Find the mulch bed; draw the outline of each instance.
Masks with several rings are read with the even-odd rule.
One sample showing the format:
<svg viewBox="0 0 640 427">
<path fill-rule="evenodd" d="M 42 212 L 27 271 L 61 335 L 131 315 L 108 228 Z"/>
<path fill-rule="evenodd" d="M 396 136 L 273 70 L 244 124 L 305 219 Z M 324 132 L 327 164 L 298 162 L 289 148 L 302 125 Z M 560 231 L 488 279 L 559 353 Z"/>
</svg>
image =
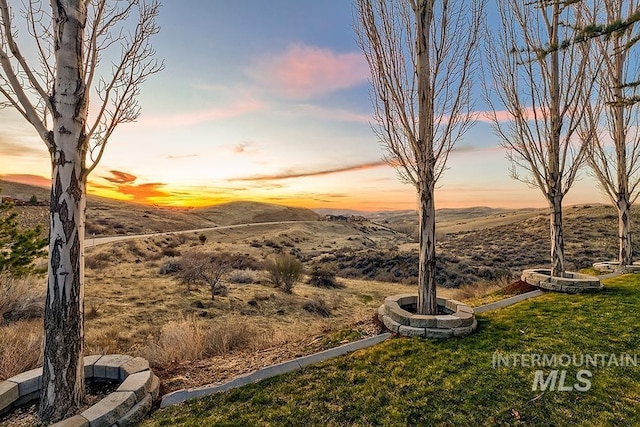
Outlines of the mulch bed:
<svg viewBox="0 0 640 427">
<path fill-rule="evenodd" d="M 0 426 L 7 427 L 37 427 L 44 426 L 38 415 L 39 403 L 37 399 L 30 403 L 28 403 L 20 407 L 16 408 L 0 417 Z M 85 402 L 78 412 L 79 414 L 98 402 L 109 394 L 116 390 L 121 382 L 106 381 L 108 382 L 99 382 L 88 384 L 86 390 Z"/>
</svg>

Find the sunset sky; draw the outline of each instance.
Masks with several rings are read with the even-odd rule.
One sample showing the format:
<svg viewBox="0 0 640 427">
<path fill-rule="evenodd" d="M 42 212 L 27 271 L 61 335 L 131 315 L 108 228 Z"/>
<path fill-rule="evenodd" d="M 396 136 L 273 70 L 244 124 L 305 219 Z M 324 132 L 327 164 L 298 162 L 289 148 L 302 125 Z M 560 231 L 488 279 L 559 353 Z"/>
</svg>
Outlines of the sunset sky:
<svg viewBox="0 0 640 427">
<path fill-rule="evenodd" d="M 159 57 L 165 59 L 166 69 L 145 83 L 140 98 L 143 113 L 137 123 L 122 125 L 112 137 L 99 167 L 89 177 L 89 192 L 138 202 L 165 205 L 205 205 L 235 200 L 254 200 L 315 208 L 349 208 L 367 210 L 415 208 L 415 188 L 400 182 L 394 170 L 381 161 L 384 154 L 371 129 L 371 105 L 368 82 L 369 70 L 357 46 L 352 25 L 352 4 L 346 0 L 192 0 L 164 2 L 159 19 L 161 33 L 153 40 Z M 436 207 L 543 207 L 546 203 L 539 191 L 509 178 L 509 165 L 489 124 L 481 119 L 456 148 L 436 195 Z M 0 110 L 0 172 L 7 179 L 22 180 L 50 176 L 49 156 L 42 141 L 22 118 L 8 109 Z M 585 173 L 566 199 L 566 204 L 606 201 L 592 179 Z M 484 107 L 478 80 L 476 108 L 481 112 Z"/>
</svg>

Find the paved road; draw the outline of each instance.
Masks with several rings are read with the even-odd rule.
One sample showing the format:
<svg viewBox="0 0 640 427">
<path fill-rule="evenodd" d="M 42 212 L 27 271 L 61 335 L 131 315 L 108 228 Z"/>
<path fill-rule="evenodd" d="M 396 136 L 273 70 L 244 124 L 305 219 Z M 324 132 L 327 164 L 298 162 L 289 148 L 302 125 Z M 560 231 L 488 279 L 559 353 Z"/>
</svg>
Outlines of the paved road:
<svg viewBox="0 0 640 427">
<path fill-rule="evenodd" d="M 250 223 L 239 224 L 233 225 L 212 227 L 196 229 L 176 231 L 171 232 L 155 233 L 135 235 L 123 235 L 103 237 L 95 237 L 87 236 L 85 239 L 85 247 L 89 247 L 121 241 L 173 234 L 195 233 L 216 230 L 240 228 L 267 225 L 293 224 L 296 223 L 314 223 L 318 222 L 317 220 L 311 221 L 297 221 L 278 221 L 272 222 Z"/>
</svg>

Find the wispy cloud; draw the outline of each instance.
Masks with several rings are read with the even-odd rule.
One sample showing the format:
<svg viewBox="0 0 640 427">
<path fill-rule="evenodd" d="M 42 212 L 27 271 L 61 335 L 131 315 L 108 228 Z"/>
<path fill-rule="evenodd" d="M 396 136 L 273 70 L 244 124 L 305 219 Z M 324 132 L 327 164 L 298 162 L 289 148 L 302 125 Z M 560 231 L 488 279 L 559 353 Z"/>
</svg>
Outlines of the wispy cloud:
<svg viewBox="0 0 640 427">
<path fill-rule="evenodd" d="M 169 159 L 173 160 L 178 159 L 195 158 L 201 156 L 198 154 L 186 154 L 184 155 L 166 155 L 167 159 Z"/>
<path fill-rule="evenodd" d="M 9 136 L 5 134 L 0 134 L 0 156 L 5 157 L 25 157 L 29 158 L 37 156 L 47 155 L 44 144 L 38 145 L 37 148 L 32 144 L 23 144 L 15 142 L 16 136 Z"/>
<path fill-rule="evenodd" d="M 263 103 L 255 99 L 243 99 L 235 102 L 228 106 L 214 107 L 202 110 L 160 116 L 143 116 L 139 122 L 140 125 L 164 127 L 191 126 L 207 122 L 228 119 L 245 115 L 261 110 L 263 107 Z"/>
<path fill-rule="evenodd" d="M 267 175 L 259 175 L 247 177 L 236 178 L 231 181 L 272 181 L 297 178 L 321 176 L 339 173 L 363 170 L 375 168 L 388 165 L 383 161 L 378 161 L 376 162 L 371 162 L 335 168 L 309 171 L 301 171 L 289 170 L 279 174 Z"/>
<path fill-rule="evenodd" d="M 477 120 L 481 122 L 492 123 L 495 121 L 501 122 L 505 122 L 514 120 L 514 116 L 511 112 L 506 110 L 494 111 L 488 110 L 490 111 L 479 111 L 475 113 Z M 534 120 L 534 114 L 536 110 L 532 108 L 524 108 L 523 113 L 524 117 L 530 120 Z M 538 109 L 536 114 L 540 117 L 544 111 L 542 109 Z"/>
<path fill-rule="evenodd" d="M 294 104 L 294 110 L 284 113 L 293 116 L 302 116 L 311 117 L 317 119 L 342 122 L 371 123 L 372 119 L 372 114 L 365 114 L 344 109 L 328 108 L 316 105 L 308 104 Z"/>
<path fill-rule="evenodd" d="M 287 51 L 280 54 L 264 56 L 255 60 L 247 71 L 248 75 L 265 88 L 287 98 L 298 99 L 306 99 L 322 94 L 355 86 L 366 82 L 369 76 L 369 70 L 365 58 L 359 53 L 338 53 L 328 49 L 297 44 L 289 47 Z"/>
<path fill-rule="evenodd" d="M 7 174 L 5 175 L 0 175 L 0 178 L 6 181 L 32 185 L 40 187 L 51 187 L 51 181 L 49 178 L 37 175 L 27 174 Z"/>
</svg>

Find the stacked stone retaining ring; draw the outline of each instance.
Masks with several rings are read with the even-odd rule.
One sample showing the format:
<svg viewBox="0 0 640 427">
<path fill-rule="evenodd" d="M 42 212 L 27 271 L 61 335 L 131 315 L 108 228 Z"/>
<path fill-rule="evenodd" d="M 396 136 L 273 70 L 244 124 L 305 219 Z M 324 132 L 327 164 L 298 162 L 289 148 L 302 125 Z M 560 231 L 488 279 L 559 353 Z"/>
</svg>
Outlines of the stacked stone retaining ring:
<svg viewBox="0 0 640 427">
<path fill-rule="evenodd" d="M 521 278 L 522 281 L 542 289 L 559 292 L 570 293 L 578 293 L 603 290 L 603 286 L 598 278 L 593 276 L 574 272 L 566 272 L 563 277 L 551 276 L 551 271 L 548 269 L 529 269 L 523 271 Z"/>
<path fill-rule="evenodd" d="M 439 338 L 446 338 L 464 336 L 473 332 L 477 327 L 477 323 L 473 309 L 461 302 L 451 299 L 437 298 L 437 303 L 440 314 L 432 315 L 423 315 L 415 314 L 418 298 L 417 294 L 400 294 L 385 298 L 384 304 L 378 309 L 378 317 L 389 330 L 400 335 L 412 337 Z"/>
<path fill-rule="evenodd" d="M 146 359 L 125 355 L 114 354 L 110 355 L 96 355 L 84 357 L 85 380 L 89 382 L 110 381 L 120 381 L 121 383 L 117 390 L 80 414 L 52 425 L 56 427 L 72 426 L 76 427 L 117 426 L 130 426 L 138 424 L 150 410 L 154 400 L 158 398 L 160 383 L 158 377 L 153 374 Z M 42 367 L 19 374 L 0 383 L 0 414 L 38 398 L 42 384 Z"/>
</svg>

